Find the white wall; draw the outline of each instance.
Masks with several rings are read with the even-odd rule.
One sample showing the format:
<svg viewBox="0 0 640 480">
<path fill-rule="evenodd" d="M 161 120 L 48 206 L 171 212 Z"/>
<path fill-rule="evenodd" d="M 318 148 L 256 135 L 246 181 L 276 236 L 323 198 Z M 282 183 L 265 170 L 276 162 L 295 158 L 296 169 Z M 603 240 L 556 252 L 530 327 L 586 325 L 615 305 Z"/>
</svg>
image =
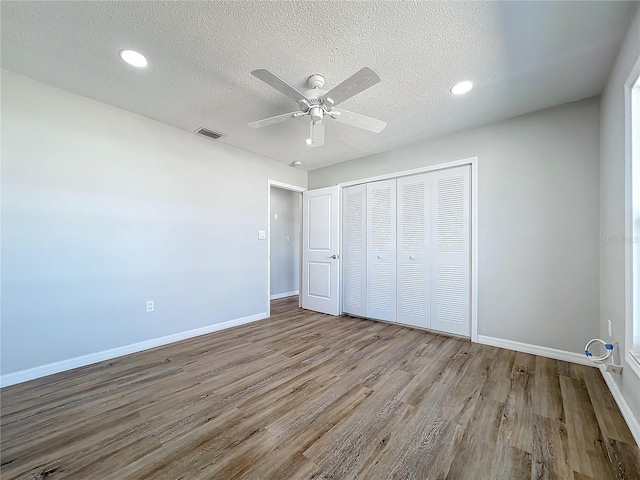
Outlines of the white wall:
<svg viewBox="0 0 640 480">
<path fill-rule="evenodd" d="M 599 99 L 588 99 L 395 150 L 309 172 L 310 189 L 357 179 L 477 156 L 479 160 L 478 201 L 479 243 L 478 334 L 541 346 L 582 353 L 586 342 L 599 333 L 598 265 L 599 245 Z"/>
<path fill-rule="evenodd" d="M 268 178 L 306 187 L 306 172 L 199 136 L 194 134 L 3 71 L 1 104 L 2 208 L 2 375 L 267 311 L 267 241 L 258 239 L 258 231 L 267 229 Z M 145 301 L 154 299 L 156 312 L 145 314 Z"/>
<path fill-rule="evenodd" d="M 625 333 L 625 245 L 621 242 L 609 242 L 605 239 L 625 238 L 625 207 L 624 203 L 625 189 L 625 120 L 624 85 L 633 65 L 640 55 L 640 10 L 638 10 L 627 32 L 612 72 L 602 95 L 601 106 L 600 209 L 600 232 L 603 240 L 600 245 L 600 268 L 601 272 L 600 293 L 601 302 L 600 319 L 600 335 L 604 338 L 608 338 L 607 319 L 612 321 L 612 338 L 619 343 L 620 351 L 624 353 Z M 623 358 L 623 369 L 622 376 L 613 375 L 622 393 L 637 419 L 640 421 L 640 380 L 630 368 L 624 368 L 626 364 Z"/>
<path fill-rule="evenodd" d="M 281 188 L 271 187 L 271 220 L 270 224 L 271 260 L 270 281 L 271 296 L 299 290 L 300 241 L 301 221 L 301 193 L 290 191 Z M 274 219 L 277 213 L 278 218 Z"/>
</svg>

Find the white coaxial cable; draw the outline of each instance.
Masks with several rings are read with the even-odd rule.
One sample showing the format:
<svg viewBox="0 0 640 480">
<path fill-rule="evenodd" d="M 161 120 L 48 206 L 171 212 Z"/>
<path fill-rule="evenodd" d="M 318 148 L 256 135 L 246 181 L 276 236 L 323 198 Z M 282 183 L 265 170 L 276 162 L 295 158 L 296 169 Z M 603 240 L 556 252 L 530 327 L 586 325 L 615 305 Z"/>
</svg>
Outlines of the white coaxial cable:
<svg viewBox="0 0 640 480">
<path fill-rule="evenodd" d="M 613 344 L 607 343 L 601 339 L 593 339 L 587 343 L 585 347 L 585 354 L 593 363 L 600 364 L 604 363 L 607 359 L 611 357 L 614 346 Z M 605 353 L 599 356 L 594 356 L 588 349 L 595 343 L 599 343 L 605 347 Z"/>
</svg>

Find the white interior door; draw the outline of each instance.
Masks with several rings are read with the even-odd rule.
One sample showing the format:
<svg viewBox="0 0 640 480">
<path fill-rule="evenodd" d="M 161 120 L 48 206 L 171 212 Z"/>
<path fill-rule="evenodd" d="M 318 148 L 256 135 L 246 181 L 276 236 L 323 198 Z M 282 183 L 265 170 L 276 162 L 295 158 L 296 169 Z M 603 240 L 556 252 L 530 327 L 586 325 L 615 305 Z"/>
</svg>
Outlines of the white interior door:
<svg viewBox="0 0 640 480">
<path fill-rule="evenodd" d="M 397 179 L 397 201 L 398 205 L 397 214 L 397 280 L 397 322 L 424 328 L 430 328 L 430 222 L 430 179 L 429 174 L 421 174 Z"/>
<path fill-rule="evenodd" d="M 367 246 L 368 300 L 367 317 L 375 319 L 390 321 L 396 321 L 396 179 L 367 183 Z"/>
<path fill-rule="evenodd" d="M 366 184 L 362 184 L 344 188 L 342 192 L 343 196 L 343 212 L 342 216 L 343 222 L 343 228 L 342 263 L 344 292 L 342 302 L 344 312 L 354 315 L 367 317 L 367 265 L 366 246 L 367 242 L 366 203 L 367 192 Z"/>
<path fill-rule="evenodd" d="M 339 186 L 333 186 L 319 189 L 303 192 L 303 240 L 302 283 L 301 306 L 306 309 L 334 315 L 340 315 L 339 296 L 339 194 Z"/>
<path fill-rule="evenodd" d="M 470 194 L 470 165 L 430 173 L 431 187 L 431 316 L 431 328 L 441 331 L 470 337 L 470 211 L 471 207 Z"/>
</svg>

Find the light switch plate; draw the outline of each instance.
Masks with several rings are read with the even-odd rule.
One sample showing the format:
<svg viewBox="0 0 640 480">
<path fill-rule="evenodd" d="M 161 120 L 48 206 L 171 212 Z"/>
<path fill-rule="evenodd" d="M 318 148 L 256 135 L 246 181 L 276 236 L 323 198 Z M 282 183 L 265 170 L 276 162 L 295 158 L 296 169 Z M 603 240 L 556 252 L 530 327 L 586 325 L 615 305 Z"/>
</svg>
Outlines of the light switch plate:
<svg viewBox="0 0 640 480">
<path fill-rule="evenodd" d="M 258 238 L 262 240 L 265 240 L 266 238 L 266 231 L 263 230 L 259 230 L 258 234 Z"/>
</svg>

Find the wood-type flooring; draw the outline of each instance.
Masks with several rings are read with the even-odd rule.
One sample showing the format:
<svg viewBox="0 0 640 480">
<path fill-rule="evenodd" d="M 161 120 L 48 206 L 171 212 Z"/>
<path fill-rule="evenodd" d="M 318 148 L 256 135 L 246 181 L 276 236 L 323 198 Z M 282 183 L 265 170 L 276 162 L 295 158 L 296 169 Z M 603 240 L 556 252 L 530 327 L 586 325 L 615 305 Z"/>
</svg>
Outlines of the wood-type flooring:
<svg viewBox="0 0 640 480">
<path fill-rule="evenodd" d="M 468 341 L 385 323 L 348 317 L 334 317 L 298 309 L 296 297 L 273 301 L 271 318 L 1 389 L 1 479 L 254 479 L 569 479 L 573 480 L 640 479 L 640 453 L 598 369 L 472 343 Z"/>
</svg>

